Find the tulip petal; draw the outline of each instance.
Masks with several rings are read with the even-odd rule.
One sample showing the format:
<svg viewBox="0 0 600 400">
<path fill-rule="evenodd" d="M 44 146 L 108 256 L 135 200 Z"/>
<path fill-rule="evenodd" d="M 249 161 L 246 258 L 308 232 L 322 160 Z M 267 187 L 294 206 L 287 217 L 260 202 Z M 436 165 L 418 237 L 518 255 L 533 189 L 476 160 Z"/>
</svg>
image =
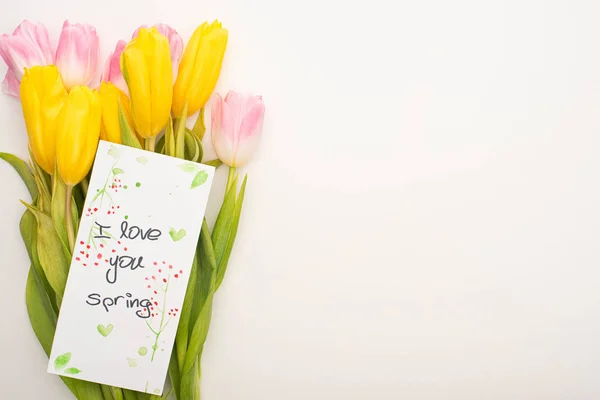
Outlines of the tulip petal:
<svg viewBox="0 0 600 400">
<path fill-rule="evenodd" d="M 5 78 L 2 84 L 2 90 L 4 93 L 14 97 L 19 97 L 19 91 L 20 83 L 12 70 L 8 70 L 6 74 Z"/>
<path fill-rule="evenodd" d="M 91 84 L 95 76 L 97 68 L 99 53 L 99 39 L 93 26 L 85 24 L 70 24 L 68 20 L 64 22 L 56 53 L 56 64 L 62 76 L 66 88 L 70 89 L 75 86 Z"/>
</svg>

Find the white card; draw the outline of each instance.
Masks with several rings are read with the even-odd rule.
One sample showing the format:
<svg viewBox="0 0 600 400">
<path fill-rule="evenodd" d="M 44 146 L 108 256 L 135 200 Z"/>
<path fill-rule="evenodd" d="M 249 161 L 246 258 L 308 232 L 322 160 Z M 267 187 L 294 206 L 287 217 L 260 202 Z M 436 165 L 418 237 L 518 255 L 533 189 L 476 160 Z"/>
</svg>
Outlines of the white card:
<svg viewBox="0 0 600 400">
<path fill-rule="evenodd" d="M 49 373 L 155 394 L 162 394 L 188 280 L 214 174 L 213 167 L 111 143 L 100 140 L 89 186 L 53 344 L 48 369 Z"/>
</svg>

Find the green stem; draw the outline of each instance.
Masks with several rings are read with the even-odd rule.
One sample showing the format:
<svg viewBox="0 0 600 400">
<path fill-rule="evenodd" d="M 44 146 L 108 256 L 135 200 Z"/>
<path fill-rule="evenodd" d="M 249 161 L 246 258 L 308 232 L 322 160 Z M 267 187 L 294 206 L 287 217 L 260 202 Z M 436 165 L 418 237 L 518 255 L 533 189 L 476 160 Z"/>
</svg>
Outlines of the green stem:
<svg viewBox="0 0 600 400">
<path fill-rule="evenodd" d="M 86 177 L 80 183 L 81 187 L 84 197 L 87 196 L 87 195 L 89 184 Z"/>
<path fill-rule="evenodd" d="M 231 187 L 231 186 L 233 183 L 236 167 L 229 167 L 228 177 L 227 181 L 226 192 L 227 193 Z"/>
<path fill-rule="evenodd" d="M 72 185 L 66 185 L 66 191 L 65 218 L 65 222 L 67 226 L 67 231 L 69 246 L 72 253 L 74 248 L 75 241 L 71 210 L 72 200 L 72 189 L 73 189 Z"/>
<path fill-rule="evenodd" d="M 145 139 L 145 149 L 148 151 L 154 152 L 155 151 L 156 137 L 150 137 L 152 138 Z"/>
</svg>

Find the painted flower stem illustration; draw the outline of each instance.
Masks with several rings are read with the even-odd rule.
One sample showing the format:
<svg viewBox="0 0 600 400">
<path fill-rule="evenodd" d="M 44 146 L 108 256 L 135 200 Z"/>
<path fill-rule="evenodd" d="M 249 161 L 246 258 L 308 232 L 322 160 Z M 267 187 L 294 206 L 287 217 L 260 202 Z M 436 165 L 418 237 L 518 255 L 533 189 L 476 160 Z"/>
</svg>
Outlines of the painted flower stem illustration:
<svg viewBox="0 0 600 400">
<path fill-rule="evenodd" d="M 159 345 L 160 336 L 167 327 L 172 319 L 177 315 L 179 309 L 175 308 L 167 309 L 168 301 L 168 292 L 172 278 L 177 279 L 182 274 L 182 270 L 177 273 L 172 274 L 173 265 L 167 265 L 164 260 L 161 266 L 157 266 L 157 274 L 145 279 L 153 283 L 146 286 L 153 291 L 154 296 L 162 295 L 160 303 L 157 297 L 151 297 L 152 305 L 150 309 L 152 318 L 150 321 L 146 320 L 146 324 L 154 336 L 154 343 L 152 346 L 152 351 L 151 362 L 154 361 Z M 155 317 L 159 317 L 160 313 L 159 323 L 157 327 L 153 327 L 153 322 Z M 161 281 L 166 286 L 162 287 Z M 154 264 L 159 265 L 156 261 Z"/>
</svg>

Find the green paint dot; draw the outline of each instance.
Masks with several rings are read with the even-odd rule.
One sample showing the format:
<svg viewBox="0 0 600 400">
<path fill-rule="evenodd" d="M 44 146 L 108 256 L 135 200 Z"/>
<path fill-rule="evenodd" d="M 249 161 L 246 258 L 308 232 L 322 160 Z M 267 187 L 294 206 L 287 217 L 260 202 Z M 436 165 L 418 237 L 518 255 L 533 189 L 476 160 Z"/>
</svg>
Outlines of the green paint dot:
<svg viewBox="0 0 600 400">
<path fill-rule="evenodd" d="M 148 351 L 146 347 L 140 347 L 138 350 L 138 354 L 142 356 L 145 356 L 146 355 Z"/>
<path fill-rule="evenodd" d="M 128 219 L 128 215 L 125 215 L 124 218 L 126 221 Z"/>
<path fill-rule="evenodd" d="M 96 189 L 96 192 L 99 192 L 100 190 L 101 189 Z"/>
<path fill-rule="evenodd" d="M 129 187 L 126 185 L 124 185 L 123 188 L 126 189 Z"/>
<path fill-rule="evenodd" d="M 141 185 L 141 183 L 140 182 L 136 182 L 136 187 L 138 187 L 138 189 Z"/>
</svg>

